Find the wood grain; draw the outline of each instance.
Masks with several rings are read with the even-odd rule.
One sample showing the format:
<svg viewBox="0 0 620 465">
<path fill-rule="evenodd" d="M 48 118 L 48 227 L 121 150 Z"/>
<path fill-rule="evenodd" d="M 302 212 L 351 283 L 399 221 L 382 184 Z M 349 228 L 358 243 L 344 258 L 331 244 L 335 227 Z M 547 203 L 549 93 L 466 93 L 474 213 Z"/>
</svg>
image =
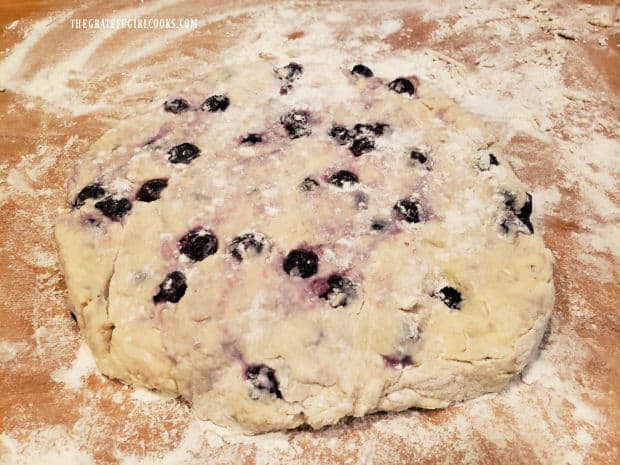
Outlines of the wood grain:
<svg viewBox="0 0 620 465">
<path fill-rule="evenodd" d="M 133 399 L 130 388 L 92 373 L 81 388 L 73 391 L 53 380 L 56 370 L 73 364 L 81 337 L 66 308 L 64 283 L 55 256 L 51 227 L 57 209 L 64 207 L 64 184 L 83 151 L 127 111 L 108 109 L 79 116 L 49 110 L 43 100 L 9 90 L 0 93 L 0 187 L 12 184 L 0 206 L 0 341 L 26 346 L 10 361 L 0 360 L 0 433 L 34 448 L 44 441 L 42 432 L 58 426 L 96 463 L 121 463 L 121 457 L 162 456 L 182 446 L 193 421 L 187 406 L 174 399 L 149 404 Z M 544 217 L 544 238 L 556 257 L 556 308 L 547 344 L 565 344 L 567 354 L 573 347 L 585 351 L 562 361 L 579 398 L 553 399 L 553 391 L 536 386 L 524 387 L 523 403 L 537 401 L 528 409 L 557 401 L 563 407 L 550 411 L 558 417 L 545 419 L 538 441 L 526 435 L 504 403 L 491 401 L 475 406 L 491 414 L 490 419 L 475 431 L 468 430 L 471 406 L 464 405 L 433 412 L 409 412 L 350 420 L 318 432 L 299 430 L 290 434 L 286 451 L 272 447 L 266 463 L 311 463 L 436 464 L 444 463 L 509 464 L 559 463 L 614 465 L 620 462 L 620 392 L 617 387 L 620 374 L 619 265 L 616 257 L 605 251 L 592 254 L 609 265 L 610 280 L 603 283 L 585 260 L 575 235 L 589 231 L 582 218 L 583 193 L 576 187 L 560 188 L 561 200 L 558 210 Z M 600 47 L 595 39 L 575 41 L 562 67 L 565 85 L 598 92 L 597 113 L 609 121 L 620 120 L 620 33 L 616 25 L 606 29 L 587 29 L 592 37 L 606 37 L 607 47 Z M 474 69 L 477 56 L 466 47 L 482 40 L 474 28 L 439 39 L 432 38 L 439 22 L 425 20 L 422 12 L 402 15 L 403 31 L 384 38 L 393 51 L 428 46 L 459 60 L 467 69 Z M 122 7 L 142 5 L 139 1 L 128 2 L 84 3 L 73 0 L 0 2 L 0 48 L 8 50 L 23 39 L 20 28 L 4 29 L 17 19 L 26 24 L 66 8 L 80 8 L 81 17 L 97 17 Z M 559 149 L 554 138 L 546 141 L 518 132 L 507 143 L 506 152 L 520 162 L 516 173 L 530 184 L 548 187 L 564 175 L 554 154 Z M 167 463 L 181 463 L 186 458 L 201 463 L 262 464 L 259 452 L 270 448 L 267 436 L 264 444 L 204 441 L 185 455 L 170 455 Z M 196 54 L 196 60 L 216 56 L 235 38 L 226 33 L 244 25 L 244 14 L 229 21 L 215 22 L 169 46 L 165 53 L 183 50 Z M 87 39 L 85 31 L 73 31 L 69 27 L 49 34 L 22 65 L 25 72 L 35 72 Z M 571 137 L 567 129 L 582 126 L 591 113 L 586 105 L 574 105 L 571 113 L 556 114 L 557 139 Z M 125 69 L 89 83 L 75 82 L 86 100 L 123 82 Z M 584 456 L 571 463 L 553 459 L 565 455 L 548 453 L 546 462 L 538 459 L 541 449 L 563 446 L 577 447 L 586 435 L 591 439 Z M 167 12 L 208 17 L 214 10 L 257 2 L 209 2 L 171 9 Z M 135 41 L 141 32 L 128 31 L 105 42 L 97 56 L 103 59 Z M 576 420 L 581 401 L 603 415 L 597 426 L 586 426 Z M 549 10 L 561 18 L 572 16 L 579 2 L 550 2 Z M 602 127 L 600 135 L 618 140 L 614 127 Z M 13 453 L 0 441 L 0 464 Z M 304 37 L 305 31 L 289 31 L 290 42 Z M 38 171 L 45 157 L 53 156 L 53 166 Z M 619 205 L 618 191 L 606 193 L 610 202 Z M 154 65 L 159 57 L 146 57 L 139 65 Z M 130 103 L 145 101 L 150 95 L 133 95 Z M 579 305 L 592 309 L 586 316 L 575 313 Z M 506 53 L 533 45 L 514 43 Z M 614 0 L 591 2 L 608 6 L 611 15 Z M 543 30 L 536 37 L 542 42 L 550 37 Z M 505 431 L 500 439 L 492 431 Z M 395 424 L 402 425 L 402 432 L 395 431 Z"/>
</svg>

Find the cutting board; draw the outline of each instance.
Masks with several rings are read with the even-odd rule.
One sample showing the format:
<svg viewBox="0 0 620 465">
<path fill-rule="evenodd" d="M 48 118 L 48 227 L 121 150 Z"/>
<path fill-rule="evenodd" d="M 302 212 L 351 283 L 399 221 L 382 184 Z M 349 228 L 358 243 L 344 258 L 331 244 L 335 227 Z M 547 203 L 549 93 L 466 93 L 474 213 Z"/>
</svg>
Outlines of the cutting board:
<svg viewBox="0 0 620 465">
<path fill-rule="evenodd" d="M 620 28 L 612 2 L 542 1 L 372 2 L 249 2 L 115 1 L 107 2 L 50 1 L 2 2 L 0 10 L 0 206 L 0 464 L 338 464 L 529 464 L 620 464 L 620 363 L 619 214 Z M 534 221 L 555 257 L 556 309 L 539 353 L 522 376 L 515 378 L 504 391 L 437 411 L 415 410 L 350 419 L 319 431 L 304 429 L 247 437 L 195 419 L 186 403 L 137 390 L 99 375 L 67 307 L 65 287 L 52 236 L 53 219 L 66 204 L 63 187 L 87 148 L 108 128 L 223 60 L 281 60 L 308 55 L 314 46 L 339 67 L 343 56 L 352 60 L 394 55 L 394 66 L 420 62 L 420 74 L 488 122 L 499 137 L 506 158 L 535 195 Z M 71 19 L 120 18 L 198 18 L 199 26 L 191 29 L 91 29 L 72 26 Z"/>
</svg>

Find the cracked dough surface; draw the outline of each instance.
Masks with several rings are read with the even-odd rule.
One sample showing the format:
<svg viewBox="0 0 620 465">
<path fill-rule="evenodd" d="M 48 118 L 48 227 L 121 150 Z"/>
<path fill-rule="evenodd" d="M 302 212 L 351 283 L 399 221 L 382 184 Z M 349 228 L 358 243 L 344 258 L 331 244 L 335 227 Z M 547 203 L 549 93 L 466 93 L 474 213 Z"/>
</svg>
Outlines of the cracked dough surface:
<svg viewBox="0 0 620 465">
<path fill-rule="evenodd" d="M 289 82 L 273 69 L 283 63 L 258 63 L 214 70 L 168 98 L 188 101 L 186 112 L 164 111 L 163 101 L 154 102 L 144 113 L 106 133 L 85 156 L 68 185 L 68 204 L 73 203 L 83 187 L 98 183 L 113 200 L 128 199 L 132 209 L 115 218 L 94 205 L 103 198 L 89 198 L 61 215 L 55 228 L 72 309 L 103 373 L 123 381 L 179 395 L 191 402 L 199 417 L 254 432 L 291 428 L 307 423 L 316 428 L 337 422 L 341 417 L 417 407 L 437 408 L 501 388 L 523 368 L 539 343 L 553 307 L 552 257 L 537 232 L 532 233 L 517 213 L 527 209 L 528 196 L 483 123 L 429 83 L 406 77 L 415 87 L 415 94 L 397 93 L 387 85 L 397 76 L 367 78 L 349 73 L 351 66 L 303 63 L 303 73 Z M 196 262 L 179 251 L 182 237 L 201 228 L 217 237 L 217 251 Z M 305 278 L 298 268 L 288 273 L 283 266 L 291 250 L 311 251 L 317 258 L 315 273 Z M 357 124 L 383 125 L 382 135 L 366 133 L 375 148 L 356 157 L 351 150 Z M 187 288 L 177 302 L 153 298 L 166 287 L 165 278 L 177 270 L 183 274 Z M 233 239 L 249 232 L 263 238 L 261 251 L 250 248 L 239 257 L 231 253 Z M 150 179 L 167 179 L 159 199 L 147 203 L 135 198 L 140 187 Z M 171 148 L 189 142 L 200 149 L 200 155 L 187 163 L 170 163 Z M 304 115 L 303 136 L 293 138 L 283 122 L 292 110 Z M 231 104 L 223 111 L 202 111 L 201 106 L 210 95 L 225 95 Z M 416 205 L 417 221 L 410 222 L 396 205 L 404 199 Z M 329 134 L 333 126 L 347 127 L 352 137 L 346 144 Z M 333 174 L 345 170 L 355 174 L 359 182 L 332 183 Z M 332 276 L 346 277 L 347 290 L 329 285 Z M 461 301 L 448 305 L 445 289 L 457 290 Z M 252 144 L 241 142 L 249 134 L 260 134 L 262 141 Z M 299 188 L 307 177 L 317 182 L 309 189 Z M 425 163 L 411 157 L 411 151 L 425 154 Z"/>
</svg>

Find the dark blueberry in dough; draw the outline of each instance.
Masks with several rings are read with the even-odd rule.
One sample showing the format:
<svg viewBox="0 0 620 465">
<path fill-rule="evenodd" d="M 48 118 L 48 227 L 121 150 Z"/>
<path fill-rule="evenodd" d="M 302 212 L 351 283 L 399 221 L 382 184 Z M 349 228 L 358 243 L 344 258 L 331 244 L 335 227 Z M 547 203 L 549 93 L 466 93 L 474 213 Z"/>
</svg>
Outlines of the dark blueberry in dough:
<svg viewBox="0 0 620 465">
<path fill-rule="evenodd" d="M 378 219 L 373 219 L 371 223 L 371 229 L 375 231 L 380 231 L 384 230 L 388 223 L 384 220 Z"/>
<path fill-rule="evenodd" d="M 257 364 L 251 365 L 246 369 L 245 375 L 256 390 L 267 392 L 272 395 L 274 395 L 278 398 L 282 398 L 282 395 L 279 389 L 279 383 L 275 374 L 275 370 L 263 364 Z"/>
<path fill-rule="evenodd" d="M 374 140 L 370 137 L 356 137 L 351 145 L 350 150 L 356 158 L 365 153 L 367 153 L 375 149 L 375 144 Z"/>
<path fill-rule="evenodd" d="M 306 112 L 298 110 L 294 110 L 281 116 L 280 121 L 287 133 L 290 139 L 294 139 L 310 135 L 312 131 L 307 127 L 308 121 L 308 117 Z"/>
<path fill-rule="evenodd" d="M 215 254 L 218 249 L 218 241 L 216 236 L 211 231 L 204 229 L 200 229 L 198 230 L 190 231 L 179 240 L 179 251 L 194 261 L 202 261 L 208 256 Z"/>
<path fill-rule="evenodd" d="M 446 286 L 439 290 L 435 295 L 437 297 L 448 307 L 454 309 L 459 309 L 462 301 L 462 296 L 459 291 L 452 287 Z"/>
<path fill-rule="evenodd" d="M 526 201 L 519 211 L 515 214 L 528 229 L 532 234 L 534 231 L 533 225 L 531 222 L 530 218 L 532 211 L 533 204 L 532 203 L 532 198 L 531 194 L 526 192 L 526 197 L 527 197 Z"/>
<path fill-rule="evenodd" d="M 361 210 L 366 210 L 368 207 L 369 200 L 368 195 L 363 192 L 359 191 L 354 193 L 354 205 L 356 209 Z"/>
<path fill-rule="evenodd" d="M 305 249 L 293 249 L 288 253 L 283 262 L 283 270 L 288 274 L 292 276 L 298 276 L 305 279 L 317 273 L 318 269 L 318 256 L 313 251 Z"/>
<path fill-rule="evenodd" d="M 188 110 L 190 105 L 187 100 L 180 98 L 165 101 L 164 106 L 164 110 L 171 113 L 176 114 L 184 112 Z"/>
<path fill-rule="evenodd" d="M 420 222 L 419 212 L 419 208 L 417 202 L 409 199 L 401 199 L 395 204 L 393 208 L 396 213 L 398 218 L 410 223 L 416 223 Z"/>
<path fill-rule="evenodd" d="M 132 204 L 128 199 L 124 198 L 116 198 L 112 196 L 109 196 L 95 203 L 95 208 L 99 209 L 104 215 L 113 220 L 118 220 L 129 212 L 132 208 Z"/>
<path fill-rule="evenodd" d="M 87 199 L 98 199 L 104 196 L 106 193 L 101 184 L 97 183 L 93 183 L 86 186 L 78 193 L 73 203 L 73 208 L 79 208 L 84 205 Z"/>
<path fill-rule="evenodd" d="M 224 95 L 212 95 L 205 100 L 201 106 L 201 110 L 204 111 L 215 112 L 219 111 L 223 112 L 229 107 L 230 101 L 228 97 Z"/>
<path fill-rule="evenodd" d="M 266 240 L 262 234 L 247 233 L 236 237 L 232 240 L 228 248 L 230 252 L 237 260 L 241 261 L 251 253 L 260 254 L 266 246 Z"/>
<path fill-rule="evenodd" d="M 168 302 L 177 303 L 184 295 L 187 289 L 187 284 L 185 275 L 179 271 L 174 271 L 169 273 L 159 286 L 159 293 L 152 298 L 155 303 L 164 302 Z"/>
<path fill-rule="evenodd" d="M 480 156 L 476 162 L 476 168 L 480 171 L 487 171 L 493 166 L 498 166 L 499 162 L 493 153 L 488 153 Z"/>
<path fill-rule="evenodd" d="M 418 162 L 421 164 L 425 164 L 428 160 L 428 158 L 426 154 L 419 150 L 415 149 L 410 152 L 410 159 Z"/>
<path fill-rule="evenodd" d="M 303 66 L 294 62 L 292 62 L 287 65 L 277 69 L 275 71 L 279 79 L 287 82 L 289 86 L 294 81 L 300 78 L 303 73 Z"/>
<path fill-rule="evenodd" d="M 387 128 L 389 128 L 389 124 L 385 123 L 365 124 L 367 123 L 359 123 L 354 125 L 353 129 L 357 135 L 366 136 L 374 135 L 379 136 L 383 136 Z"/>
<path fill-rule="evenodd" d="M 319 296 L 328 301 L 331 307 L 335 307 L 346 306 L 350 300 L 354 299 L 356 294 L 356 285 L 348 278 L 339 274 L 332 274 L 327 280 L 328 289 Z"/>
<path fill-rule="evenodd" d="M 340 145 L 344 145 L 348 143 L 351 138 L 351 134 L 347 128 L 343 126 L 333 126 L 328 134 L 337 141 Z"/>
<path fill-rule="evenodd" d="M 530 219 L 533 206 L 531 194 L 526 192 L 526 200 L 522 207 L 517 210 L 516 205 L 516 198 L 514 194 L 505 191 L 504 196 L 504 203 L 507 209 L 513 213 L 528 229 L 530 233 L 534 233 L 534 229 Z M 504 220 L 500 225 L 506 234 L 510 229 L 508 223 L 510 219 L 504 219 Z"/>
<path fill-rule="evenodd" d="M 390 128 L 390 125 L 386 123 L 376 123 L 373 128 L 373 133 L 374 131 L 375 135 L 380 136 L 384 135 L 386 131 Z"/>
<path fill-rule="evenodd" d="M 411 81 L 405 78 L 399 77 L 388 84 L 389 89 L 400 94 L 405 93 L 410 94 L 408 95 L 413 95 L 415 91 L 415 87 Z"/>
<path fill-rule="evenodd" d="M 74 312 L 72 311 L 70 311 L 70 315 L 73 321 L 77 324 L 78 324 L 77 318 Z"/>
<path fill-rule="evenodd" d="M 302 191 L 312 191 L 316 190 L 319 186 L 319 181 L 312 177 L 307 177 L 301 182 L 300 186 L 299 186 Z"/>
<path fill-rule="evenodd" d="M 330 184 L 339 187 L 344 187 L 345 184 L 354 184 L 359 182 L 359 179 L 356 174 L 346 170 L 341 170 L 334 173 L 330 176 L 328 180 Z"/>
<path fill-rule="evenodd" d="M 354 132 L 358 135 L 368 136 L 375 133 L 375 129 L 374 125 L 362 123 L 357 123 L 359 124 L 355 124 L 353 128 Z"/>
<path fill-rule="evenodd" d="M 358 75 L 368 78 L 375 76 L 371 69 L 366 66 L 362 64 L 357 64 L 352 68 L 351 73 L 351 74 Z"/>
<path fill-rule="evenodd" d="M 168 159 L 171 163 L 176 164 L 189 164 L 193 160 L 198 157 L 199 157 L 201 152 L 199 148 L 193 144 L 185 142 L 171 148 L 168 152 Z"/>
<path fill-rule="evenodd" d="M 262 142 L 262 135 L 257 133 L 250 133 L 245 136 L 241 139 L 241 144 L 250 145 L 254 145 Z"/>
<path fill-rule="evenodd" d="M 167 179 L 161 178 L 163 179 L 154 179 L 147 181 L 141 186 L 136 195 L 136 200 L 146 202 L 151 202 L 159 199 L 162 191 L 167 187 L 168 183 Z"/>
</svg>

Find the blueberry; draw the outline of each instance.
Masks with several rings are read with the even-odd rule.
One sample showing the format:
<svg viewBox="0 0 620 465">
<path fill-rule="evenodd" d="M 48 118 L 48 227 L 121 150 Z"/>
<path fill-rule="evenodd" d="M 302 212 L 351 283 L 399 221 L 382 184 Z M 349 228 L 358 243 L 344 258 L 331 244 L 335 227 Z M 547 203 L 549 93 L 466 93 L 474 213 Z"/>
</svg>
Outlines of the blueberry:
<svg viewBox="0 0 620 465">
<path fill-rule="evenodd" d="M 507 209 L 513 213 L 528 229 L 530 233 L 534 233 L 534 229 L 530 219 L 533 206 L 532 198 L 531 194 L 526 192 L 526 201 L 520 209 L 516 209 L 516 198 L 514 194 L 510 193 L 504 193 L 504 203 Z M 500 224 L 506 233 L 509 231 L 509 226 L 507 225 L 508 219 L 506 219 Z"/>
<path fill-rule="evenodd" d="M 386 130 L 390 128 L 390 125 L 386 123 L 375 123 L 374 127 L 373 128 L 373 132 L 378 136 L 383 136 L 386 131 Z"/>
<path fill-rule="evenodd" d="M 230 104 L 230 101 L 228 97 L 224 95 L 212 95 L 205 100 L 201 106 L 201 110 L 204 111 L 215 112 L 220 111 L 222 112 L 226 110 Z"/>
<path fill-rule="evenodd" d="M 312 131 L 307 127 L 308 121 L 308 116 L 306 112 L 298 110 L 293 110 L 288 113 L 281 116 L 280 121 L 284 127 L 290 139 L 294 139 L 310 135 Z"/>
<path fill-rule="evenodd" d="M 415 91 L 415 87 L 411 81 L 405 78 L 399 77 L 388 84 L 389 89 L 399 94 L 406 93 L 410 95 L 413 95 Z"/>
<path fill-rule="evenodd" d="M 354 126 L 353 130 L 355 131 L 357 135 L 368 136 L 373 135 L 380 136 L 384 135 L 386 129 L 389 128 L 389 124 L 385 123 L 379 123 L 371 124 L 363 123 L 359 123 Z"/>
<path fill-rule="evenodd" d="M 262 135 L 257 133 L 250 133 L 245 136 L 241 139 L 241 144 L 248 145 L 254 145 L 262 142 Z"/>
<path fill-rule="evenodd" d="M 527 226 L 530 233 L 534 233 L 534 229 L 532 224 L 530 218 L 532 211 L 533 206 L 531 194 L 526 192 L 527 201 L 526 201 L 517 214 L 517 217 Z"/>
<path fill-rule="evenodd" d="M 265 391 L 272 395 L 274 395 L 278 398 L 282 398 L 282 395 L 279 389 L 279 383 L 275 374 L 275 370 L 264 364 L 255 364 L 248 366 L 245 372 L 246 379 L 249 380 L 253 387 L 260 391 Z"/>
<path fill-rule="evenodd" d="M 218 249 L 218 241 L 216 236 L 211 231 L 204 229 L 200 229 L 187 232 L 179 241 L 179 251 L 194 261 L 202 261 L 208 256 L 215 254 Z"/>
<path fill-rule="evenodd" d="M 319 181 L 312 177 L 307 177 L 301 182 L 300 186 L 299 186 L 302 191 L 312 191 L 316 190 L 319 186 Z"/>
<path fill-rule="evenodd" d="M 292 62 L 287 65 L 276 69 L 275 71 L 279 79 L 286 82 L 289 87 L 292 82 L 300 78 L 303 73 L 303 66 L 294 62 Z"/>
<path fill-rule="evenodd" d="M 374 139 L 368 137 L 356 137 L 351 145 L 350 150 L 356 158 L 365 153 L 371 152 L 375 148 L 375 144 Z"/>
<path fill-rule="evenodd" d="M 332 174 L 328 179 L 329 183 L 335 186 L 340 187 L 344 187 L 345 184 L 354 184 L 359 182 L 359 179 L 357 175 L 349 171 L 345 170 L 341 170 Z"/>
<path fill-rule="evenodd" d="M 171 113 L 176 114 L 184 112 L 188 110 L 190 105 L 187 100 L 180 98 L 175 99 L 164 101 L 164 110 Z"/>
<path fill-rule="evenodd" d="M 73 203 L 73 207 L 78 209 L 85 204 L 86 199 L 98 199 L 104 196 L 106 193 L 101 184 L 97 183 L 93 183 L 86 186 L 78 193 Z"/>
<path fill-rule="evenodd" d="M 419 212 L 419 208 L 417 202 L 409 199 L 401 199 L 395 204 L 393 208 L 396 213 L 398 218 L 407 222 L 412 223 L 416 223 L 420 222 Z"/>
<path fill-rule="evenodd" d="M 260 254 L 266 246 L 266 238 L 261 234 L 247 233 L 236 237 L 232 240 L 228 248 L 229 252 L 238 260 L 241 261 L 249 255 L 249 253 Z"/>
<path fill-rule="evenodd" d="M 318 256 L 313 251 L 305 249 L 292 249 L 283 260 L 283 270 L 288 274 L 292 276 L 298 276 L 305 279 L 317 273 L 318 269 Z"/>
<path fill-rule="evenodd" d="M 352 68 L 351 73 L 351 74 L 358 75 L 368 78 L 375 76 L 371 69 L 366 66 L 362 64 L 357 64 Z"/>
<path fill-rule="evenodd" d="M 351 138 L 351 134 L 347 128 L 343 126 L 333 126 L 330 130 L 329 135 L 337 141 L 339 145 L 344 145 L 348 143 Z"/>
<path fill-rule="evenodd" d="M 95 208 L 99 209 L 104 215 L 113 220 L 116 221 L 118 220 L 128 213 L 132 208 L 132 204 L 128 199 L 124 198 L 116 198 L 112 196 L 109 196 L 95 203 Z"/>
<path fill-rule="evenodd" d="M 354 193 L 354 205 L 356 209 L 361 210 L 366 210 L 368 207 L 369 200 L 368 195 L 363 192 L 359 191 Z"/>
<path fill-rule="evenodd" d="M 162 191 L 166 188 L 168 184 L 168 180 L 164 178 L 160 179 L 154 179 L 147 181 L 141 186 L 136 195 L 136 200 L 146 202 L 151 202 L 159 199 Z"/>
<path fill-rule="evenodd" d="M 328 301 L 331 307 L 335 307 L 346 306 L 350 300 L 354 299 L 356 295 L 356 286 L 350 279 L 339 274 L 333 274 L 327 278 L 327 289 L 318 296 Z"/>
<path fill-rule="evenodd" d="M 428 161 L 428 157 L 427 156 L 423 151 L 416 149 L 415 149 L 410 152 L 410 158 L 411 160 L 419 162 L 420 164 L 424 164 Z"/>
<path fill-rule="evenodd" d="M 497 159 L 494 154 L 490 153 L 485 153 L 480 156 L 476 162 L 476 168 L 480 171 L 488 171 L 493 165 L 498 167 L 499 163 Z"/>
<path fill-rule="evenodd" d="M 179 271 L 173 271 L 167 275 L 159 286 L 159 293 L 152 298 L 155 303 L 164 302 L 168 302 L 177 303 L 184 295 L 187 289 L 187 284 L 185 275 Z"/>
<path fill-rule="evenodd" d="M 462 300 L 462 296 L 460 292 L 454 288 L 449 286 L 444 287 L 434 294 L 434 296 L 439 298 L 444 304 L 450 308 L 455 309 L 460 309 Z"/>
<path fill-rule="evenodd" d="M 375 231 L 380 231 L 384 230 L 387 225 L 387 221 L 379 219 L 373 219 L 371 223 L 371 229 Z"/>
<path fill-rule="evenodd" d="M 199 148 L 193 144 L 185 142 L 171 148 L 168 152 L 168 159 L 171 163 L 176 164 L 189 164 L 193 160 L 198 157 L 199 157 L 201 152 Z"/>
</svg>

